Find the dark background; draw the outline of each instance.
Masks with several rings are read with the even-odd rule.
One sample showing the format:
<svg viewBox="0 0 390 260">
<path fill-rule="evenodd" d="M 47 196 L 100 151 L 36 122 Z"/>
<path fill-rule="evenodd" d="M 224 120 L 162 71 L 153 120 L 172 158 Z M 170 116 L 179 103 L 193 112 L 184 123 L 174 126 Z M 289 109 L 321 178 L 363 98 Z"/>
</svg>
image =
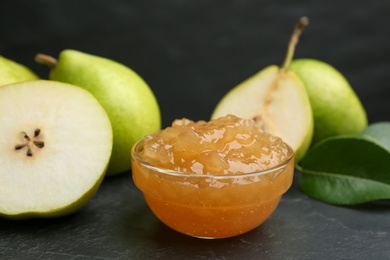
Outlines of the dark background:
<svg viewBox="0 0 390 260">
<path fill-rule="evenodd" d="M 370 123 L 380 121 L 390 121 L 390 1 L 376 1 L 277 0 L 269 1 L 241 0 L 196 0 L 191 1 L 175 0 L 128 1 L 108 0 L 13 0 L 0 3 L 0 54 L 28 66 L 42 77 L 47 77 L 48 69 L 33 62 L 35 54 L 41 52 L 55 56 L 63 49 L 71 48 L 116 60 L 132 68 L 147 81 L 159 101 L 164 128 L 176 118 L 208 119 L 220 98 L 234 86 L 266 66 L 282 63 L 292 28 L 300 16 L 308 16 L 311 22 L 304 32 L 297 48 L 296 58 L 309 57 L 326 61 L 340 70 L 347 78 L 365 106 Z M 130 173 L 104 180 L 97 194 L 87 206 L 78 213 L 59 219 L 16 222 L 0 219 L 0 259 L 165 259 L 390 259 L 390 213 L 388 205 L 369 204 L 356 207 L 336 207 L 313 200 L 301 192 L 297 183 L 298 171 L 293 186 L 283 198 L 275 213 L 259 228 L 242 236 L 225 240 L 200 240 L 180 235 L 161 224 L 147 208 L 141 194 L 131 181 Z"/>
<path fill-rule="evenodd" d="M 42 77 L 47 77 L 48 69 L 35 63 L 33 59 L 36 53 L 42 52 L 56 57 L 62 49 L 71 48 L 116 60 L 132 68 L 144 78 L 153 90 L 160 104 L 164 126 L 169 125 L 173 119 L 184 117 L 196 120 L 209 118 L 218 100 L 230 89 L 267 65 L 282 63 L 292 28 L 300 16 L 308 16 L 311 22 L 304 32 L 297 48 L 296 58 L 309 57 L 325 61 L 336 67 L 346 76 L 366 107 L 370 122 L 390 119 L 390 115 L 382 113 L 390 95 L 390 10 L 390 1 L 312 1 L 306 0 L 292 1 L 288 0 L 266 1 L 245 0 L 213 1 L 208 0 L 188 1 L 173 0 L 159 1 L 117 1 L 86 0 L 46 1 L 13 0 L 3 1 L 0 7 L 0 54 L 29 66 Z"/>
</svg>

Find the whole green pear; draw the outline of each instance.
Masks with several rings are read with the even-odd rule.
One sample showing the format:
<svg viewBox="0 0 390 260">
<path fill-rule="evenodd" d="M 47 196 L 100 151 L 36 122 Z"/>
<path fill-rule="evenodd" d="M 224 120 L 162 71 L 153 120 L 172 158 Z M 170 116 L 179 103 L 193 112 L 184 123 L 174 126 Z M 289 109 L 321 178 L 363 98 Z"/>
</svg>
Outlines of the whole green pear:
<svg viewBox="0 0 390 260">
<path fill-rule="evenodd" d="M 37 62 L 49 64 L 52 68 L 49 75 L 50 80 L 65 82 L 81 87 L 91 92 L 105 109 L 110 119 L 113 130 L 113 149 L 109 165 L 107 171 L 106 175 L 115 175 L 130 170 L 131 166 L 131 159 L 130 152 L 133 144 L 146 135 L 155 132 L 161 128 L 161 118 L 158 103 L 153 93 L 147 84 L 138 74 L 128 67 L 122 64 L 110 59 L 74 50 L 63 50 L 60 54 L 58 60 L 48 56 L 38 54 L 36 58 Z"/>
<path fill-rule="evenodd" d="M 314 59 L 296 59 L 289 65 L 289 70 L 295 72 L 304 84 L 307 91 L 312 109 L 314 121 L 314 129 L 312 145 L 328 137 L 345 134 L 357 134 L 367 127 L 367 117 L 366 112 L 359 98 L 345 77 L 334 67 L 322 61 Z"/>
<path fill-rule="evenodd" d="M 39 77 L 32 71 L 27 67 L 10 59 L 5 58 L 4 56 L 0 56 L 0 86 L 8 85 L 8 84 L 25 81 L 32 80 L 37 80 Z"/>
</svg>

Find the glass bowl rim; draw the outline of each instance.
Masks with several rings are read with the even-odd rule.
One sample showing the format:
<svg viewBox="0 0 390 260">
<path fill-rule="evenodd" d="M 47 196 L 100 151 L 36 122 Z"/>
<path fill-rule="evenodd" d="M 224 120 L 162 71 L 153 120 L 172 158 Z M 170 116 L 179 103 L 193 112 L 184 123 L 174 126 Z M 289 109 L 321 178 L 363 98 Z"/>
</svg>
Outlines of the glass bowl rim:
<svg viewBox="0 0 390 260">
<path fill-rule="evenodd" d="M 225 179 L 250 177 L 269 174 L 279 171 L 283 170 L 295 156 L 295 152 L 293 150 L 289 145 L 284 142 L 287 146 L 289 151 L 289 155 L 284 161 L 279 164 L 275 166 L 265 170 L 252 172 L 248 173 L 232 174 L 199 174 L 187 172 L 182 172 L 174 170 L 163 168 L 156 166 L 154 166 L 139 156 L 139 151 L 143 144 L 143 138 L 134 144 L 131 150 L 131 155 L 141 166 L 153 171 L 167 175 L 172 176 L 178 177 L 197 178 Z"/>
</svg>

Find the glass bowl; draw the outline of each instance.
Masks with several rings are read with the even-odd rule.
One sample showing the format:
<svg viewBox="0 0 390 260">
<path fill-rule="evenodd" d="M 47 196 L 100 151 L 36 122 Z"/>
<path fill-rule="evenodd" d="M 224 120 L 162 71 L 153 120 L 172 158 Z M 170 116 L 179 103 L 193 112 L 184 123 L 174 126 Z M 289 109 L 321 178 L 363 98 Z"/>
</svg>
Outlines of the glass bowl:
<svg viewBox="0 0 390 260">
<path fill-rule="evenodd" d="M 194 237 L 205 238 L 225 238 L 239 235 L 249 231 L 259 226 L 274 212 L 283 194 L 288 190 L 292 183 L 294 171 L 294 153 L 289 146 L 289 157 L 279 165 L 267 170 L 244 174 L 226 175 L 210 175 L 181 172 L 160 168 L 147 162 L 140 157 L 139 153 L 144 148 L 142 139 L 132 147 L 132 174 L 135 185 L 142 191 L 147 204 L 156 217 L 171 228 L 177 231 Z"/>
</svg>

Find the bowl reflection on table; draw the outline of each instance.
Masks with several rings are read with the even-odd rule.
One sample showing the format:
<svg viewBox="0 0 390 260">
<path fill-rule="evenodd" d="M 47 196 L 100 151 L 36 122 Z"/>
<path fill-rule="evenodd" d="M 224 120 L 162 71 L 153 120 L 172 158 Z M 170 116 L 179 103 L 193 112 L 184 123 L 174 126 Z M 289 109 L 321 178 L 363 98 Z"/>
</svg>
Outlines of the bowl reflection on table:
<svg viewBox="0 0 390 260">
<path fill-rule="evenodd" d="M 259 226 L 274 212 L 282 196 L 291 186 L 294 172 L 294 154 L 290 147 L 289 155 L 287 159 L 277 166 L 267 170 L 244 174 L 224 175 L 216 175 L 196 174 L 163 169 L 150 164 L 142 159 L 138 153 L 144 148 L 142 139 L 132 148 L 132 174 L 135 185 L 143 192 L 146 201 L 152 212 L 166 225 L 177 231 L 191 236 L 203 238 L 224 238 L 239 235 L 249 231 Z"/>
</svg>

